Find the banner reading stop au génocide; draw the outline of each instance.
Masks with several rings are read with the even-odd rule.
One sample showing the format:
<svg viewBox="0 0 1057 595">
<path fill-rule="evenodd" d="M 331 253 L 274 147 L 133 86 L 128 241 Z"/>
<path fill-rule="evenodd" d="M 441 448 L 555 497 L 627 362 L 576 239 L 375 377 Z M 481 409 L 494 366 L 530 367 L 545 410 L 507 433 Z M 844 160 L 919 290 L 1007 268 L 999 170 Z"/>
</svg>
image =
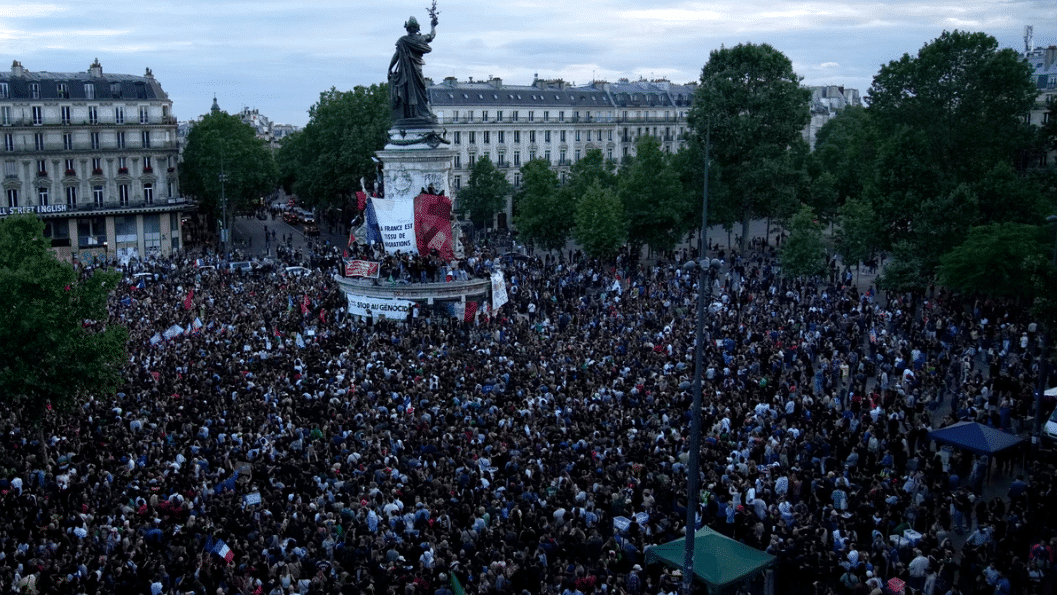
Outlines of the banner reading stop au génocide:
<svg viewBox="0 0 1057 595">
<path fill-rule="evenodd" d="M 403 319 L 407 317 L 408 310 L 415 304 L 411 301 L 379 298 L 364 296 L 356 296 L 347 294 L 348 308 L 348 313 L 360 316 L 371 316 L 375 318 Z"/>
<path fill-rule="evenodd" d="M 387 253 L 394 254 L 398 252 L 407 253 L 417 252 L 417 244 L 415 230 L 414 200 L 375 198 L 371 197 L 371 201 L 374 206 L 379 228 L 384 246 Z"/>
</svg>

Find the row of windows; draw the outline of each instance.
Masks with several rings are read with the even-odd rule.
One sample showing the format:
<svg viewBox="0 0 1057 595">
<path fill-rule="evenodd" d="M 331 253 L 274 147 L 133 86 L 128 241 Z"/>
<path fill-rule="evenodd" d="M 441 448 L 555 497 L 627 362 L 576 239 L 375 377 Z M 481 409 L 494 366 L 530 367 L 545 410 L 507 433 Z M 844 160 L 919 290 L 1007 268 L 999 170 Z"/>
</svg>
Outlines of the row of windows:
<svg viewBox="0 0 1057 595">
<path fill-rule="evenodd" d="M 91 132 L 88 136 L 88 146 L 75 142 L 74 133 L 63 133 L 61 149 L 66 151 L 90 149 L 97 150 L 104 148 L 103 137 L 100 132 Z M 18 150 L 29 150 L 29 135 L 17 135 L 7 132 L 4 136 L 4 152 L 12 152 Z M 106 133 L 106 148 L 124 149 L 129 148 L 127 132 L 119 131 L 112 134 Z M 50 151 L 57 150 L 61 147 L 47 144 L 45 133 L 34 133 L 32 137 L 33 143 L 32 148 L 36 151 Z M 152 135 L 150 130 L 140 130 L 139 148 L 147 149 L 152 148 Z M 17 142 L 20 138 L 22 142 L 22 146 Z"/>
<path fill-rule="evenodd" d="M 604 132 L 608 133 L 608 141 L 613 141 L 613 130 L 604 131 L 600 130 L 593 131 L 589 130 L 575 130 L 573 136 L 576 142 L 590 142 L 594 131 L 596 140 L 600 142 L 603 140 Z M 482 144 L 491 144 L 491 131 L 480 131 Z M 506 131 L 500 130 L 496 132 L 496 143 L 501 144 L 506 142 Z M 467 131 L 467 139 L 469 144 L 477 144 L 477 131 Z M 515 129 L 512 133 L 512 143 L 518 143 L 522 141 L 522 131 Z M 453 131 L 453 144 L 462 144 L 462 131 Z M 557 136 L 558 142 L 567 142 L 568 135 L 566 130 L 559 130 Z M 537 130 L 527 131 L 528 142 L 533 143 L 537 142 Z M 543 142 L 552 142 L 552 131 L 545 129 L 542 133 Z"/>
<path fill-rule="evenodd" d="M 79 205 L 79 186 L 64 186 L 65 203 L 68 207 L 75 208 Z M 36 204 L 43 206 L 63 203 L 52 203 L 51 188 L 44 186 L 36 188 Z M 101 185 L 93 185 L 91 189 L 90 203 L 96 206 L 105 206 L 105 187 Z M 120 184 L 116 186 L 118 206 L 130 206 L 130 184 Z M 154 184 L 150 182 L 144 182 L 141 187 L 143 203 L 149 205 L 154 204 Z M 7 189 L 6 193 L 7 201 L 7 207 L 12 208 L 22 206 L 19 202 L 19 189 Z M 173 196 L 174 186 L 170 183 L 168 187 L 169 197 Z"/>
<path fill-rule="evenodd" d="M 43 106 L 31 106 L 28 119 L 24 109 L 20 110 L 16 120 L 14 107 L 10 106 L 0 106 L 0 125 L 9 126 L 15 124 L 24 124 L 43 125 L 46 120 Z M 111 111 L 103 110 L 108 116 L 112 114 L 112 119 L 103 122 L 100 118 L 100 111 L 99 106 L 87 106 L 83 121 L 76 123 L 98 124 L 103 123 L 126 124 L 135 122 L 131 119 L 126 120 L 126 113 L 125 106 L 114 106 Z M 72 106 L 60 106 L 59 115 L 61 124 L 68 125 L 74 124 Z M 138 124 L 151 124 L 150 106 L 138 106 Z M 168 118 L 168 106 L 163 106 L 163 118 Z"/>
<path fill-rule="evenodd" d="M 68 177 L 78 176 L 77 162 L 73 159 L 64 159 L 64 174 Z M 18 178 L 18 165 L 16 161 L 8 160 L 5 164 L 5 169 L 4 173 L 6 178 Z M 103 158 L 91 158 L 91 175 L 95 176 L 104 175 Z M 37 159 L 36 164 L 37 177 L 49 177 L 48 159 Z M 117 158 L 118 175 L 128 175 L 128 157 L 122 156 Z M 142 161 L 142 173 L 153 173 L 154 160 L 152 156 L 143 156 Z M 171 163 L 171 157 L 166 159 L 166 163 Z"/>
<path fill-rule="evenodd" d="M 57 98 L 70 99 L 70 83 L 58 82 L 55 85 L 55 94 Z M 109 98 L 120 99 L 124 94 L 124 86 L 119 82 L 109 82 Z M 96 82 L 84 82 L 83 87 L 84 99 L 96 99 Z M 31 81 L 28 85 L 29 99 L 41 99 L 41 83 Z M 134 98 L 141 99 L 147 99 L 146 83 L 138 81 L 134 83 Z M 10 99 L 10 87 L 8 82 L 0 82 L 0 99 Z"/>
<path fill-rule="evenodd" d="M 622 117 L 625 121 L 631 118 L 640 120 L 647 119 L 657 119 L 662 117 L 660 111 L 642 111 L 629 112 L 625 109 L 622 113 Z M 468 110 L 463 114 L 458 110 L 452 110 L 450 122 L 460 122 L 460 115 L 464 122 L 473 122 L 475 117 L 475 110 Z M 505 113 L 501 110 L 495 111 L 494 120 L 490 120 L 491 112 L 483 109 L 480 113 L 480 122 L 487 122 L 491 121 L 503 122 Z M 605 112 L 601 115 L 584 112 L 584 121 L 604 121 L 611 120 L 611 112 Z M 674 118 L 685 118 L 686 112 L 663 111 L 663 119 L 668 120 Z M 509 112 L 509 122 L 520 122 L 520 112 L 517 110 Z M 567 122 L 565 110 L 559 110 L 557 114 L 557 122 Z M 551 113 L 548 109 L 541 112 L 543 122 L 551 122 Z M 527 121 L 535 123 L 537 111 L 527 111 Z M 581 111 L 573 111 L 572 116 L 572 121 L 576 122 L 580 121 Z M 443 111 L 439 114 L 443 119 Z"/>
<path fill-rule="evenodd" d="M 500 167 L 520 167 L 522 163 L 521 151 L 512 151 L 512 162 L 506 161 L 506 152 L 500 150 L 497 155 L 496 165 Z M 571 163 L 567 159 L 567 151 L 563 150 L 558 152 L 558 165 L 570 165 L 581 160 L 581 149 L 574 150 L 574 159 Z M 467 168 L 473 168 L 476 163 L 477 156 L 474 152 L 467 155 Z M 455 155 L 453 163 L 455 169 L 462 169 L 461 155 Z M 546 161 L 551 162 L 552 151 L 546 149 L 542 154 L 542 158 Z M 539 156 L 535 150 L 531 150 L 527 153 L 529 161 L 536 159 Z M 612 149 L 609 149 L 607 158 L 612 160 Z"/>
</svg>

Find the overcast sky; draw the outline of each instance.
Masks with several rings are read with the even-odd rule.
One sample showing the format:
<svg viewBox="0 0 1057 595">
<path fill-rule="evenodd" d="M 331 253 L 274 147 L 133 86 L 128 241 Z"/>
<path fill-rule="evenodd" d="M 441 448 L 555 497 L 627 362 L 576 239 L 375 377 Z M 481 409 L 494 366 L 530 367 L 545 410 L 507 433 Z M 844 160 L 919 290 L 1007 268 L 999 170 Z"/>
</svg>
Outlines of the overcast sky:
<svg viewBox="0 0 1057 595">
<path fill-rule="evenodd" d="M 529 84 L 535 75 L 586 84 L 593 80 L 664 78 L 680 83 L 696 80 L 712 49 L 747 42 L 771 44 L 791 58 L 796 72 L 810 85 L 840 85 L 859 89 L 864 96 L 880 66 L 907 53 L 913 54 L 946 29 L 985 31 L 1003 46 L 1023 50 L 1025 25 L 1034 25 L 1036 46 L 1057 43 L 1057 4 L 1052 0 L 898 0 L 886 2 L 779 1 L 567 0 L 438 0 L 440 23 L 424 72 L 436 81 L 452 75 L 461 80 L 497 76 L 512 84 Z M 214 94 L 228 113 L 254 107 L 274 121 L 303 126 L 321 91 L 382 82 L 403 22 L 412 14 L 428 29 L 427 0 L 339 1 L 291 2 L 287 0 L 141 1 L 137 2 L 0 0 L 0 69 L 19 59 L 29 71 L 84 72 L 96 57 L 106 72 L 142 75 L 149 66 L 171 98 L 179 120 L 193 119 L 209 110 Z"/>
</svg>

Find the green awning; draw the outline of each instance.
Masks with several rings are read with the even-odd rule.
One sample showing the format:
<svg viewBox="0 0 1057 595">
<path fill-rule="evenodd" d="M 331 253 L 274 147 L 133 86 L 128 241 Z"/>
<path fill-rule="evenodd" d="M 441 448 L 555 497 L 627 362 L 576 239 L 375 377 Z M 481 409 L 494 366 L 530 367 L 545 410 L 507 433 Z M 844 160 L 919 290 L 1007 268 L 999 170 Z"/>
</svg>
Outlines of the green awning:
<svg viewBox="0 0 1057 595">
<path fill-rule="evenodd" d="M 697 579 L 707 584 L 710 591 L 718 590 L 731 584 L 751 578 L 772 564 L 775 560 L 775 556 L 753 548 L 722 535 L 706 526 L 696 532 L 694 542 L 694 573 Z M 649 547 L 646 551 L 647 563 L 659 562 L 676 569 L 684 569 L 685 537 L 671 542 Z"/>
</svg>

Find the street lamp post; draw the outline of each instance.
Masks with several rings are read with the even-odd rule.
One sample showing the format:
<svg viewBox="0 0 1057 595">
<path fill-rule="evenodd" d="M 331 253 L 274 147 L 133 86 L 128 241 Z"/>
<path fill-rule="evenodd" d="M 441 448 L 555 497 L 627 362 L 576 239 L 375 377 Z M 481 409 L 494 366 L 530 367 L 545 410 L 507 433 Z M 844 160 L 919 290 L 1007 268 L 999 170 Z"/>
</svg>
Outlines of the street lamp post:
<svg viewBox="0 0 1057 595">
<path fill-rule="evenodd" d="M 697 512 L 699 506 L 700 456 L 700 442 L 702 407 L 703 358 L 705 305 L 711 294 L 711 285 L 716 270 L 720 264 L 718 260 L 707 261 L 707 215 L 709 192 L 710 124 L 706 129 L 706 140 L 702 216 L 699 245 L 700 253 L 700 264 L 691 260 L 683 268 L 688 272 L 698 268 L 698 292 L 696 312 L 695 356 L 695 364 L 689 450 L 684 562 L 683 575 L 683 587 L 685 595 L 692 595 L 694 580 L 694 552 Z"/>
<path fill-rule="evenodd" d="M 227 177 L 223 170 L 223 158 L 221 161 L 221 172 L 219 175 L 219 180 L 221 184 L 221 189 L 223 236 L 224 251 L 226 259 L 230 259 L 230 239 L 231 233 L 228 218 L 228 213 L 225 189 L 225 184 Z"/>
</svg>

